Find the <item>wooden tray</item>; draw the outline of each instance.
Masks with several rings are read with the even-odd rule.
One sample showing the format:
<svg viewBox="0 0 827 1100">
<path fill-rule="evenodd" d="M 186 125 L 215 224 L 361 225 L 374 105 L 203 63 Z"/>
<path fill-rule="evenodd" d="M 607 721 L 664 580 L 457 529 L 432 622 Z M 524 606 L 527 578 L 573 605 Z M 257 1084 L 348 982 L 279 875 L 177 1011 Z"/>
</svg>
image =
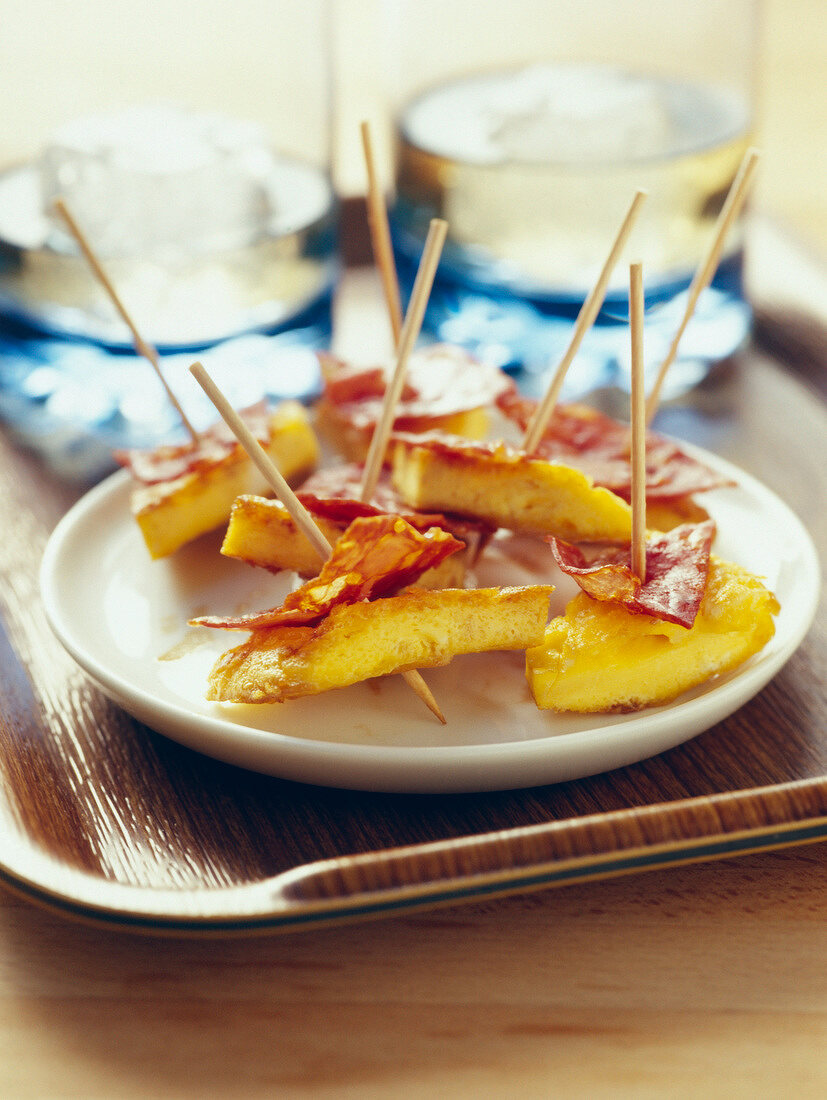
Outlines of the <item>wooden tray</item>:
<svg viewBox="0 0 827 1100">
<path fill-rule="evenodd" d="M 391 796 L 319 789 L 248 773 L 185 750 L 135 722 L 94 688 L 52 637 L 40 605 L 36 572 L 48 534 L 79 493 L 57 482 L 36 460 L 0 435 L 0 572 L 0 880 L 18 892 L 70 914 L 128 928 L 175 932 L 233 932 L 301 927 L 536 888 L 827 838 L 827 739 L 824 732 L 826 644 L 823 612 L 793 659 L 761 694 L 721 724 L 679 748 L 640 764 L 576 782 L 499 794 Z M 812 324 L 762 312 L 754 349 L 722 367 L 693 397 L 664 410 L 658 426 L 733 460 L 783 496 L 806 522 L 823 556 L 827 545 L 824 444 L 827 434 L 827 332 Z"/>
</svg>

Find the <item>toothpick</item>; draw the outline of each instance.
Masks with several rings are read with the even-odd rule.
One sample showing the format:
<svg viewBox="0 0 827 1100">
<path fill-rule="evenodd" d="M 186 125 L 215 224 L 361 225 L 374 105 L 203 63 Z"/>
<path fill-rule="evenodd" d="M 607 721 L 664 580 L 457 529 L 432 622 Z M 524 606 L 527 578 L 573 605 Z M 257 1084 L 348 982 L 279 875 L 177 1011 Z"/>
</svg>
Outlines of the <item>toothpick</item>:
<svg viewBox="0 0 827 1100">
<path fill-rule="evenodd" d="M 380 276 L 392 331 L 394 349 L 399 346 L 402 327 L 402 314 L 400 293 L 392 246 L 386 205 L 378 181 L 368 121 L 362 121 L 360 128 L 368 180 L 367 209 L 372 248 Z"/>
<path fill-rule="evenodd" d="M 646 579 L 646 433 L 643 347 L 644 309 L 644 298 L 641 262 L 630 264 L 630 324 L 631 346 L 631 492 L 632 522 L 631 569 L 643 584 Z"/>
<path fill-rule="evenodd" d="M 661 391 L 667 372 L 676 358 L 680 342 L 694 311 L 701 293 L 710 283 L 716 271 L 728 231 L 742 209 L 748 193 L 749 186 L 759 158 L 759 152 L 754 148 L 750 148 L 744 157 L 718 217 L 712 239 L 689 287 L 685 312 L 660 368 L 647 400 L 647 424 L 651 422 L 657 410 Z"/>
<path fill-rule="evenodd" d="M 330 556 L 332 546 L 261 445 L 209 375 L 201 363 L 197 362 L 191 365 L 190 372 L 200 385 L 273 490 L 300 530 L 307 538 L 323 562 Z M 412 669 L 401 674 L 408 684 L 442 724 L 446 724 L 446 720 L 433 695 L 418 672 Z"/>
<path fill-rule="evenodd" d="M 638 190 L 629 207 L 596 283 L 581 307 L 569 345 L 558 365 L 544 397 L 531 418 L 521 447 L 529 454 L 536 449 L 554 412 L 566 374 L 586 334 L 594 322 L 603 304 L 610 278 L 639 213 L 640 209 L 648 194 L 646 190 Z"/>
<path fill-rule="evenodd" d="M 369 500 L 374 495 L 387 448 L 387 443 L 394 421 L 394 414 L 402 392 L 408 365 L 408 357 L 418 337 L 445 238 L 449 226 L 443 221 L 432 219 L 411 295 L 404 326 L 399 331 L 393 296 L 386 295 L 397 353 L 396 370 L 385 391 L 385 400 L 368 449 L 360 492 L 361 500 Z M 399 291 L 390 243 L 388 237 L 386 255 L 381 240 L 373 239 L 374 253 L 385 283 L 396 287 L 396 305 L 398 309 Z M 407 682 L 431 711 L 445 726 L 445 716 L 418 671 L 403 672 Z M 369 176 L 372 171 L 370 140 L 366 123 L 362 123 L 362 133 Z M 381 196 L 373 200 L 385 211 Z M 374 195 L 378 194 L 373 183 L 372 188 Z"/>
<path fill-rule="evenodd" d="M 234 434 L 301 531 L 308 539 L 323 561 L 329 557 L 332 547 L 307 510 L 295 494 L 257 439 L 209 375 L 200 362 L 195 362 L 190 367 L 190 372 L 205 392 L 225 422 Z"/>
<path fill-rule="evenodd" d="M 394 418 L 396 408 L 404 385 L 408 359 L 419 334 L 432 285 L 447 232 L 447 223 L 440 219 L 432 219 L 397 348 L 397 360 L 394 373 L 386 389 L 382 412 L 373 434 L 364 469 L 360 494 L 362 501 L 369 501 L 375 492 Z"/>
<path fill-rule="evenodd" d="M 375 492 L 394 418 L 394 413 L 402 391 L 409 357 L 420 331 L 428 299 L 447 231 L 447 223 L 438 219 L 432 219 L 415 281 L 407 313 L 400 332 L 396 332 L 393 308 L 390 300 L 389 307 L 397 353 L 397 361 L 394 374 L 386 389 L 382 412 L 375 428 L 367 456 L 360 489 L 361 501 L 369 501 Z M 402 674 L 408 684 L 443 724 L 447 721 L 419 671 L 411 670 Z M 374 240 L 374 249 L 381 272 L 387 261 L 381 258 L 381 249 Z M 363 141 L 367 132 L 366 124 L 363 124 Z M 395 285 L 395 268 L 392 279 Z"/>
<path fill-rule="evenodd" d="M 162 372 L 157 351 L 142 338 L 135 324 L 120 298 L 115 288 L 94 252 L 85 235 L 62 199 L 58 197 L 53 204 L 55 210 L 61 216 L 97 279 L 103 287 L 116 310 L 130 331 L 136 352 L 148 360 L 160 381 L 168 398 L 179 415 L 184 426 L 195 444 L 199 442 L 198 434 L 187 417 L 174 393 L 170 388 Z"/>
<path fill-rule="evenodd" d="M 447 724 L 447 720 L 432 692 L 418 670 L 406 670 L 401 673 L 402 678 L 443 726 Z"/>
</svg>

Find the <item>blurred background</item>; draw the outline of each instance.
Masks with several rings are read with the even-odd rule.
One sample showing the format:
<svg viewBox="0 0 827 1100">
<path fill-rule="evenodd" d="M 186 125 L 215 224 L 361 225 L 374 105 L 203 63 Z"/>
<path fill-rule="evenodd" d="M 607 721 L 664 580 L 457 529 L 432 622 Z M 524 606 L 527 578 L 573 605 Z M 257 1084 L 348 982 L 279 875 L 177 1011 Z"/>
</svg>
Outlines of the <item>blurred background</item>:
<svg viewBox="0 0 827 1100">
<path fill-rule="evenodd" d="M 145 230 L 161 249 L 150 262 L 110 271 L 150 342 L 161 348 L 172 387 L 177 387 L 196 348 L 208 348 L 209 367 L 236 405 L 248 405 L 262 395 L 312 397 L 321 386 L 315 349 L 331 345 L 331 304 L 338 271 L 327 170 L 343 200 L 365 194 L 366 174 L 358 125 L 370 121 L 383 185 L 392 181 L 388 86 L 401 67 L 452 55 L 453 35 L 438 30 L 458 4 L 403 0 L 168 0 L 160 6 L 120 0 L 0 0 L 0 182 L 26 172 L 63 127 L 75 120 L 157 102 L 217 114 L 259 127 L 257 180 L 274 177 L 266 150 L 278 147 L 289 190 L 275 198 L 262 187 L 241 193 L 237 175 L 200 177 L 200 192 L 185 190 L 184 213 L 193 219 L 206 213 L 206 224 L 226 235 L 217 252 L 205 236 L 189 254 L 173 255 L 163 218 L 176 205 L 153 190 L 153 218 L 147 218 L 143 197 L 115 218 L 104 193 L 88 189 L 83 217 L 101 245 L 110 227 L 131 243 Z M 21 220 L 0 200 L 0 273 L 13 298 L 0 339 L 0 416 L 68 476 L 95 477 L 110 463 L 112 446 L 150 446 L 179 427 L 176 415 L 131 348 L 127 331 L 54 219 L 32 245 L 14 236 Z M 736 33 L 726 74 L 735 74 L 738 52 L 750 56 L 753 29 L 757 40 L 754 142 L 761 151 L 746 250 L 746 292 L 757 303 L 827 318 L 827 171 L 827 27 L 822 0 L 756 0 L 744 52 Z M 558 8 L 591 31 L 585 12 L 605 12 L 647 65 L 659 56 L 657 38 L 632 0 L 592 0 L 588 8 Z M 359 312 L 358 348 L 342 337 L 346 292 L 338 295 L 334 349 L 357 358 L 378 353 L 369 332 L 381 329 L 382 355 L 389 346 L 386 317 L 374 324 Z M 609 361 L 620 386 L 625 365 L 599 348 L 591 363 L 585 344 L 573 376 L 582 393 L 600 387 Z M 687 355 L 693 374 L 684 389 L 703 377 L 709 363 L 697 310 L 694 329 L 704 347 Z M 732 34 L 735 0 L 703 0 L 718 26 Z M 685 31 L 683 0 L 663 0 L 653 12 Z M 495 25 L 480 13 L 468 41 L 499 45 Z M 214 415 L 204 396 L 193 392 L 186 412 L 198 428 Z M 511 370 L 512 363 L 481 353 L 453 331 L 433 325 L 430 334 L 466 345 L 477 356 Z M 541 239 L 530 220 L 524 232 L 535 252 L 545 255 L 554 235 Z M 344 202 L 343 237 L 353 245 L 356 204 Z M 528 382 L 543 390 L 551 354 L 541 348 L 540 369 Z M 238 221 L 249 216 L 250 235 L 236 237 L 229 197 L 237 201 Z M 488 299 L 476 315 L 464 305 L 457 313 L 475 335 Z M 19 332 L 14 307 L 36 305 L 22 319 L 35 328 Z M 609 204 L 584 198 L 575 186 L 580 207 L 607 212 Z M 493 351 L 514 354 L 514 348 L 494 330 Z M 510 204 L 507 210 L 546 210 L 546 201 Z M 737 343 L 706 342 L 722 360 Z M 296 197 L 301 211 L 280 222 L 273 211 L 294 210 Z M 115 244 L 105 259 L 129 265 Z M 647 334 L 647 353 L 656 365 L 657 345 Z M 487 0 L 489 13 L 515 12 Z M 614 40 L 606 34 L 594 42 L 607 50 Z M 701 21 L 701 36 L 708 45 L 712 31 Z M 451 305 L 458 296 L 450 285 L 444 299 Z M 483 226 L 497 220 L 475 210 Z M 626 326 L 622 309 L 609 321 Z M 440 309 L 436 287 L 428 309 Z M 719 208 L 725 190 L 719 186 L 714 196 Z M 662 328 L 676 327 L 663 311 Z M 588 335 L 602 341 L 599 323 Z"/>
<path fill-rule="evenodd" d="M 168 99 L 201 108 L 216 109 L 269 126 L 273 116 L 271 95 L 291 69 L 306 76 L 308 59 L 290 55 L 279 47 L 285 36 L 269 0 L 169 0 L 157 6 L 126 0 L 0 0 L 0 82 L 5 106 L 0 114 L 0 166 L 36 155 L 58 126 L 74 117 L 149 99 Z M 809 248 L 827 254 L 827 124 L 827 27 L 822 0 L 762 0 L 761 13 L 757 140 L 764 153 L 754 205 L 785 222 Z M 377 9 L 392 9 L 394 0 L 332 0 L 337 88 L 334 170 L 336 181 L 345 195 L 364 189 L 364 172 L 357 132 L 359 120 L 380 114 L 381 27 L 377 26 Z"/>
</svg>

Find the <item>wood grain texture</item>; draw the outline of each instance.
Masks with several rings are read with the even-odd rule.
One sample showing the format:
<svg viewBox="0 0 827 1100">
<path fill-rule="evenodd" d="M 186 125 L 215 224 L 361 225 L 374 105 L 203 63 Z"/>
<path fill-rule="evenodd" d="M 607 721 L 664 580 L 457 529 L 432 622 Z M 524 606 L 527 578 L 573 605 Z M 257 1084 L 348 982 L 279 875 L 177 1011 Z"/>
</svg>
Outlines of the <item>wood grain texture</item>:
<svg viewBox="0 0 827 1100">
<path fill-rule="evenodd" d="M 825 831 L 827 775 L 824 613 L 792 660 L 756 699 L 700 737 L 654 759 L 590 779 L 521 791 L 476 795 L 386 795 L 324 790 L 248 773 L 192 753 L 135 722 L 96 691 L 52 637 L 38 600 L 37 568 L 48 534 L 75 496 L 7 438 L 0 437 L 0 509 L 7 530 L 0 551 L 0 823 L 0 868 L 11 885 L 104 918 L 120 914 L 139 927 L 157 921 L 178 927 L 251 927 L 346 911 L 353 914 L 394 905 L 460 899 L 475 892 L 518 889 L 607 872 L 620 854 L 629 866 L 656 865 L 661 858 L 690 859 L 724 855 L 747 833 L 755 844 L 797 843 Z M 813 387 L 753 348 L 724 366 L 689 398 L 662 409 L 657 427 L 731 458 L 781 494 L 808 525 L 824 557 L 827 540 L 823 451 L 827 412 Z M 775 319 L 773 352 L 783 360 L 783 320 Z M 599 397 L 610 412 L 616 396 Z M 791 347 L 800 339 L 791 326 Z"/>
<path fill-rule="evenodd" d="M 313 934 L 222 941 L 153 939 L 86 927 L 0 895 L 0 1096 L 13 1097 L 183 1098 L 188 1097 L 452 1097 L 603 1098 L 818 1098 L 827 1087 L 823 1054 L 827 1033 L 827 844 L 531 894 L 363 925 L 318 929 Z"/>
</svg>

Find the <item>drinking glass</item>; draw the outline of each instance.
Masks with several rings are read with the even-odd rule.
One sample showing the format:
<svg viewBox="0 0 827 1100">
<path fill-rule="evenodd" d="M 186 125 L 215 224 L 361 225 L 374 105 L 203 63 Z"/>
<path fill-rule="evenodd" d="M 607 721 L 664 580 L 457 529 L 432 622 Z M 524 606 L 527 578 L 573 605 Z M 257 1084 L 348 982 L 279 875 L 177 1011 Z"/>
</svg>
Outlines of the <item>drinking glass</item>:
<svg viewBox="0 0 827 1100">
<path fill-rule="evenodd" d="M 36 61 L 41 42 L 32 32 L 42 1 L 34 0 L 17 14 L 17 41 L 29 44 L 29 65 L 54 85 L 49 127 L 26 156 L 0 171 L 0 415 L 65 474 L 88 480 L 112 465 L 112 447 L 149 446 L 181 436 L 180 422 L 149 365 L 133 351 L 131 333 L 53 206 L 62 197 L 143 338 L 160 352 L 164 374 L 196 428 L 216 417 L 186 368 L 199 357 L 235 405 L 249 405 L 264 396 L 305 398 L 317 392 L 320 379 L 315 350 L 330 345 L 332 296 L 337 273 L 337 204 L 330 173 L 329 0 L 247 2 L 230 23 L 221 5 L 223 32 L 216 29 L 213 0 L 198 6 L 204 24 L 188 19 L 196 6 L 175 1 L 145 28 L 135 6 L 81 5 L 82 35 L 54 4 L 39 13 L 53 23 L 50 40 L 65 35 L 57 73 Z M 84 60 L 96 65 L 96 82 L 84 82 Z M 67 98 L 62 88 L 82 88 L 86 94 Z M 27 82 L 20 94 L 43 95 Z"/>
<path fill-rule="evenodd" d="M 607 384 L 625 385 L 628 377 L 628 266 L 631 259 L 643 262 L 646 297 L 645 355 L 647 378 L 654 377 L 683 315 L 687 289 L 712 236 L 714 224 L 741 161 L 751 141 L 757 6 L 748 0 L 638 0 L 634 3 L 608 0 L 393 0 L 385 6 L 390 103 L 395 135 L 395 198 L 390 219 L 402 285 L 409 289 L 431 217 L 446 218 L 450 231 L 424 323 L 432 337 L 465 345 L 480 358 L 517 373 L 527 391 L 539 391 L 569 341 L 574 320 L 597 276 L 636 189 L 646 189 L 648 197 L 611 281 L 604 306 L 570 369 L 565 392 L 570 396 Z M 752 317 L 743 286 L 744 219 L 731 228 L 713 283 L 701 296 L 663 390 L 664 397 L 685 391 L 746 340 Z"/>
</svg>

